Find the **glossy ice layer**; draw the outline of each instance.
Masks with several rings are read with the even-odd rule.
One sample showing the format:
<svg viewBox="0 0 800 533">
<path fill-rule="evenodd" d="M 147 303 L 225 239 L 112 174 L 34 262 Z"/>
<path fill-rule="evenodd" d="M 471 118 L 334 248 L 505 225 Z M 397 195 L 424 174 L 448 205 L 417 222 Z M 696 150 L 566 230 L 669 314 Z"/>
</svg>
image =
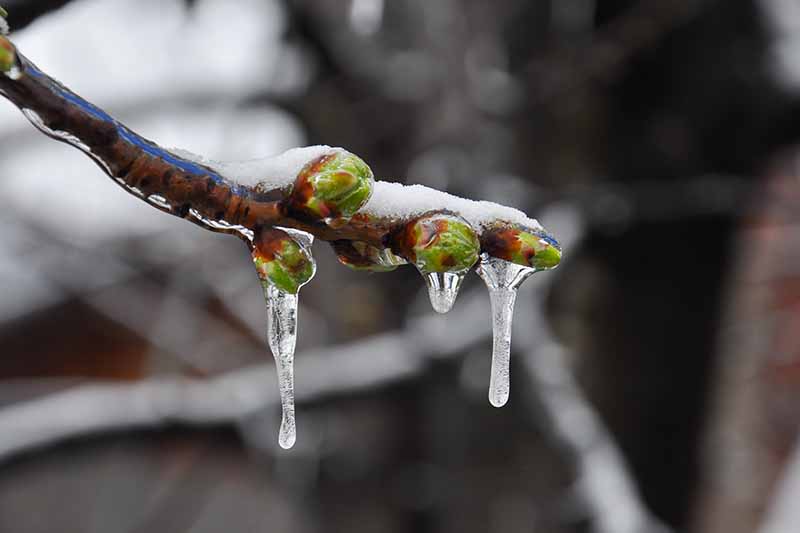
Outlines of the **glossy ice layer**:
<svg viewBox="0 0 800 533">
<path fill-rule="evenodd" d="M 264 290 L 267 303 L 267 337 L 269 345 L 276 363 L 282 412 L 282 419 L 279 435 L 279 443 L 282 448 L 287 449 L 291 448 L 296 440 L 295 406 L 294 397 L 294 356 L 296 344 L 297 324 L 298 296 L 281 291 L 272 285 L 266 284 Z"/>
<path fill-rule="evenodd" d="M 459 272 L 434 272 L 423 274 L 428 290 L 430 301 L 434 310 L 438 313 L 447 313 L 453 307 L 459 292 L 462 283 L 467 271 Z"/>
<path fill-rule="evenodd" d="M 489 394 L 489 402 L 496 407 L 501 407 L 508 401 L 510 390 L 510 356 L 513 313 L 517 291 L 522 282 L 537 270 L 487 255 L 482 253 L 480 264 L 477 271 L 489 290 L 492 311 L 493 347 Z"/>
</svg>

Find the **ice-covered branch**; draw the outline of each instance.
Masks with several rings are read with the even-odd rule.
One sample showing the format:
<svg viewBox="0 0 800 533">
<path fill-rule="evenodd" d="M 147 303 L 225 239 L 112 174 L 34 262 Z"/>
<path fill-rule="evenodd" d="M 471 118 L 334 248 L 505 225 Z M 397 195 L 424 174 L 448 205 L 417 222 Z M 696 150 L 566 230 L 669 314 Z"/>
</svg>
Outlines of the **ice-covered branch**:
<svg viewBox="0 0 800 533">
<path fill-rule="evenodd" d="M 238 163 L 216 163 L 177 149 L 165 149 L 135 133 L 102 110 L 80 97 L 40 70 L 19 52 L 7 38 L 0 36 L 0 93 L 17 106 L 36 127 L 49 136 L 78 148 L 89 156 L 110 176 L 128 191 L 155 207 L 199 224 L 210 230 L 239 234 L 248 239 L 259 226 L 283 226 L 305 231 L 322 240 L 363 242 L 382 250 L 388 248 L 413 263 L 412 251 L 404 247 L 400 236 L 409 223 L 426 213 L 446 211 L 466 221 L 472 231 L 481 236 L 496 224 L 511 225 L 541 233 L 541 225 L 520 211 L 488 202 L 474 202 L 425 187 L 373 181 L 370 169 L 359 159 L 341 149 L 321 146 L 290 150 L 280 156 Z M 488 234 L 480 250 L 502 255 L 508 252 L 495 242 L 493 250 L 486 250 Z"/>
<path fill-rule="evenodd" d="M 358 157 L 342 149 L 322 146 L 293 149 L 279 156 L 242 163 L 216 163 L 177 149 L 168 150 L 141 136 L 44 73 L 20 53 L 8 39 L 0 35 L 0 94 L 15 104 L 35 127 L 50 137 L 82 150 L 124 189 L 162 211 L 184 218 L 208 230 L 236 235 L 247 243 L 263 288 L 267 306 L 268 341 L 278 366 L 283 419 L 279 441 L 288 449 L 294 442 L 294 355 L 297 326 L 298 290 L 312 278 L 317 268 L 309 249 L 314 237 L 330 242 L 341 263 L 358 270 L 387 271 L 409 263 L 417 268 L 428 286 L 431 303 L 437 312 L 444 313 L 452 308 L 466 273 L 480 261 L 479 271 L 491 293 L 495 333 L 490 401 L 499 408 L 508 398 L 511 317 L 516 289 L 532 272 L 554 268 L 561 260 L 561 245 L 536 222 L 518 210 L 491 203 L 471 201 L 418 185 L 411 186 L 375 181 L 370 167 Z"/>
</svg>

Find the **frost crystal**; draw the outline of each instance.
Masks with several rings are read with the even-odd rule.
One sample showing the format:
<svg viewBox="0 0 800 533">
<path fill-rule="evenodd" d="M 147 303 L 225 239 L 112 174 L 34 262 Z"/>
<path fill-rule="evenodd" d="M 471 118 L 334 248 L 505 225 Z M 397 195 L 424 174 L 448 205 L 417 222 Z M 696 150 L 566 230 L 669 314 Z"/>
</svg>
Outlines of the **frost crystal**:
<svg viewBox="0 0 800 533">
<path fill-rule="evenodd" d="M 477 271 L 489 290 L 492 312 L 493 336 L 493 348 L 489 395 L 489 402 L 496 407 L 502 407 L 508 401 L 510 389 L 510 358 L 511 336 L 514 305 L 518 288 L 536 269 L 519 265 L 482 253 L 480 264 Z"/>
</svg>

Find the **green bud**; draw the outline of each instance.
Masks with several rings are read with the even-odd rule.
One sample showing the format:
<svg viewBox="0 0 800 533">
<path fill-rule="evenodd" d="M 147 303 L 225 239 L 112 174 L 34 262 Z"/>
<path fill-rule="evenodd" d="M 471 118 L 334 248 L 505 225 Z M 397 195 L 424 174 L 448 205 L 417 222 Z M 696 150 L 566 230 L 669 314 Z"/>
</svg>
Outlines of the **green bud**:
<svg viewBox="0 0 800 533">
<path fill-rule="evenodd" d="M 348 152 L 341 150 L 321 157 L 306 165 L 297 177 L 290 196 L 290 203 L 292 207 L 309 213 L 316 218 L 331 219 L 350 218 L 368 201 L 373 191 L 374 181 L 373 173 L 363 160 Z"/>
<path fill-rule="evenodd" d="M 307 248 L 296 241 L 284 231 L 273 229 L 258 232 L 256 243 L 252 253 L 254 264 L 262 283 L 268 283 L 287 293 L 296 294 L 302 286 L 313 277 L 316 267 L 314 260 Z"/>
<path fill-rule="evenodd" d="M 4 37 L 0 36 L 0 72 L 8 72 L 14 67 L 16 59 L 16 54 L 14 46 Z"/>
<path fill-rule="evenodd" d="M 459 217 L 449 214 L 439 213 L 421 217 L 407 225 L 404 231 L 401 247 L 403 251 L 422 273 L 443 272 L 454 272 L 465 271 L 472 267 L 477 260 L 480 252 L 480 245 L 477 235 L 468 223 Z"/>
<path fill-rule="evenodd" d="M 547 270 L 555 267 L 561 262 L 561 249 L 559 243 L 552 237 L 541 230 L 536 230 L 515 225 L 499 224 L 483 232 L 482 241 L 484 251 L 492 256 L 521 265 L 541 270 Z"/>
<path fill-rule="evenodd" d="M 1 5 L 0 8 L 0 17 L 5 19 L 6 18 L 8 17 L 8 13 Z"/>
<path fill-rule="evenodd" d="M 393 271 L 399 266 L 408 263 L 404 259 L 396 255 L 389 248 L 379 248 L 361 241 L 353 241 L 339 240 L 331 243 L 337 255 L 339 262 L 352 269 L 357 271 L 380 272 L 386 272 Z"/>
</svg>

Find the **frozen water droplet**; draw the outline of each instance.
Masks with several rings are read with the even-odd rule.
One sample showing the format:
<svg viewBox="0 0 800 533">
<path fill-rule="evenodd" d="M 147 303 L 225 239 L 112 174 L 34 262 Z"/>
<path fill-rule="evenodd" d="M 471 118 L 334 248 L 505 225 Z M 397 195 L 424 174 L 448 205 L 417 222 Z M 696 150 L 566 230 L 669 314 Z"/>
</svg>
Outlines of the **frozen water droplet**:
<svg viewBox="0 0 800 533">
<path fill-rule="evenodd" d="M 13 66 L 12 66 L 10 70 L 5 73 L 10 79 L 15 80 L 15 81 L 20 79 L 21 78 L 23 73 L 21 69 L 15 65 Z"/>
<path fill-rule="evenodd" d="M 510 355 L 513 312 L 517 289 L 536 269 L 519 265 L 482 253 L 480 264 L 477 271 L 489 290 L 492 312 L 493 336 L 493 347 L 489 394 L 489 402 L 496 407 L 502 407 L 508 400 L 510 389 Z"/>
<path fill-rule="evenodd" d="M 338 229 L 346 225 L 351 219 L 347 217 L 339 217 L 335 218 L 331 217 L 328 217 L 323 219 L 326 225 L 333 229 Z"/>
<path fill-rule="evenodd" d="M 279 436 L 279 445 L 286 450 L 294 445 L 296 438 L 294 394 L 294 355 L 296 343 L 298 298 L 297 294 L 290 294 L 282 291 L 270 284 L 266 284 L 264 290 L 267 303 L 267 333 L 268 343 L 276 363 L 282 412 L 282 419 Z"/>
<path fill-rule="evenodd" d="M 434 310 L 438 313 L 447 313 L 453 306 L 466 273 L 465 270 L 460 272 L 434 272 L 423 274 L 428 290 L 430 301 Z"/>
<path fill-rule="evenodd" d="M 313 244 L 314 240 L 314 235 L 301 230 L 291 228 L 276 226 L 276 228 L 280 229 L 285 232 L 289 234 L 292 238 L 303 246 L 309 248 Z"/>
</svg>

